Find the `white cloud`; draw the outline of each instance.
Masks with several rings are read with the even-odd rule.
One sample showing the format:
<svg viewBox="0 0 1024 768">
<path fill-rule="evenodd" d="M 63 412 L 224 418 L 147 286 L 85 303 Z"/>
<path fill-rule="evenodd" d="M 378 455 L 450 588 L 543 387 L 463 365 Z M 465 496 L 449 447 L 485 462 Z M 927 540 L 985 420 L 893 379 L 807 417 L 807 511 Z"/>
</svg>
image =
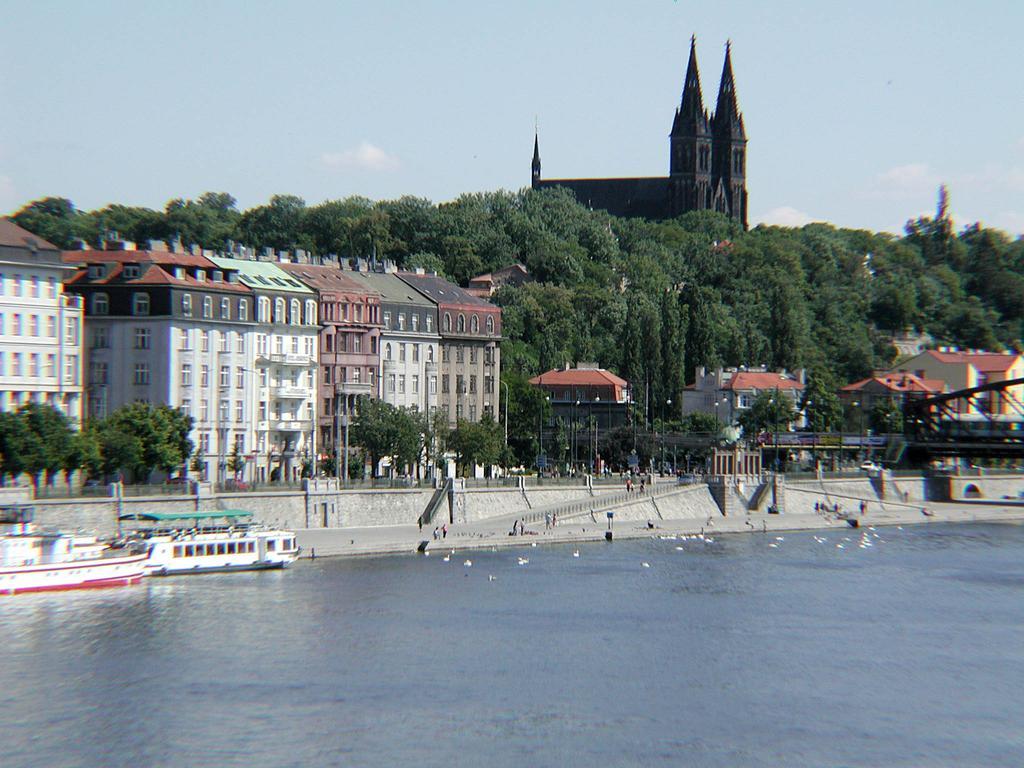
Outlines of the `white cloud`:
<svg viewBox="0 0 1024 768">
<path fill-rule="evenodd" d="M 755 218 L 755 224 L 760 224 L 775 225 L 789 227 L 801 227 L 812 222 L 814 220 L 809 214 L 789 206 L 780 206 L 769 211 Z"/>
<path fill-rule="evenodd" d="M 934 194 L 938 186 L 942 183 L 942 179 L 925 163 L 912 163 L 894 167 L 876 175 L 871 188 L 872 196 L 901 200 L 917 198 L 925 194 Z"/>
<path fill-rule="evenodd" d="M 0 216 L 5 212 L 9 212 L 13 213 L 15 207 L 19 205 L 19 199 L 16 192 L 13 180 L 8 176 L 4 175 L 0 175 Z"/>
<path fill-rule="evenodd" d="M 380 172 L 392 171 L 400 168 L 400 162 L 397 156 L 389 154 L 384 150 L 364 140 L 358 147 L 338 152 L 322 154 L 320 159 L 322 164 L 330 168 L 340 168 L 366 170 Z"/>
</svg>

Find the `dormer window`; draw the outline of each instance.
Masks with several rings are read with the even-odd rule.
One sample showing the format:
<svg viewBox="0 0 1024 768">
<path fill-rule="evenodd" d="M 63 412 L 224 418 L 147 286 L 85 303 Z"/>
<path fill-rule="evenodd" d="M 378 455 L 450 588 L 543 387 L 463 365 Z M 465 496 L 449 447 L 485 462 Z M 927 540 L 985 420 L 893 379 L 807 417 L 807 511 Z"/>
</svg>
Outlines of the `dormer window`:
<svg viewBox="0 0 1024 768">
<path fill-rule="evenodd" d="M 99 279 L 103 277 L 105 270 L 104 265 L 100 264 L 93 264 L 88 266 L 88 271 L 87 275 L 89 279 Z"/>
<path fill-rule="evenodd" d="M 125 279 L 137 279 L 140 275 L 140 266 L 136 264 L 126 264 L 124 266 L 122 274 Z"/>
<path fill-rule="evenodd" d="M 195 278 L 197 282 L 205 282 L 206 278 L 206 274 L 205 270 L 197 269 L 195 273 Z"/>
<path fill-rule="evenodd" d="M 473 315 L 471 319 L 471 329 L 472 333 L 477 334 L 479 333 L 479 320 L 477 315 Z"/>
<path fill-rule="evenodd" d="M 132 298 L 133 302 L 132 307 L 133 315 L 140 316 L 148 316 L 150 313 L 150 297 L 148 293 L 142 292 L 134 293 Z"/>
<path fill-rule="evenodd" d="M 457 332 L 464 333 L 466 329 L 466 323 L 464 314 L 459 314 L 457 320 Z"/>
<path fill-rule="evenodd" d="M 92 311 L 94 315 L 105 315 L 109 314 L 109 298 L 107 293 L 95 293 L 92 298 Z"/>
<path fill-rule="evenodd" d="M 173 272 L 175 279 L 184 279 L 187 275 L 186 271 L 183 267 L 175 266 Z"/>
<path fill-rule="evenodd" d="M 214 270 L 212 273 L 212 282 L 223 282 L 223 272 L 220 270 Z"/>
<path fill-rule="evenodd" d="M 493 316 L 488 316 L 486 322 L 486 331 L 488 335 L 493 335 L 495 331 L 495 324 Z"/>
</svg>

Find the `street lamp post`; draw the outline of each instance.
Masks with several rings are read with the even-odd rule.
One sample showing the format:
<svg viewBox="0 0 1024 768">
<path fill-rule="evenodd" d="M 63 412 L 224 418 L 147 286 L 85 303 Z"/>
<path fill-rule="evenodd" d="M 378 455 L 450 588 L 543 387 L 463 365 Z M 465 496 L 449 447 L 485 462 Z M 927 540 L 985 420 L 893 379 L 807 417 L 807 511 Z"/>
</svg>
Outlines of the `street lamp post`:
<svg viewBox="0 0 1024 768">
<path fill-rule="evenodd" d="M 507 382 L 502 381 L 501 384 L 505 389 L 505 406 L 504 419 L 505 445 L 508 446 L 508 415 L 509 393 L 509 387 Z"/>
</svg>

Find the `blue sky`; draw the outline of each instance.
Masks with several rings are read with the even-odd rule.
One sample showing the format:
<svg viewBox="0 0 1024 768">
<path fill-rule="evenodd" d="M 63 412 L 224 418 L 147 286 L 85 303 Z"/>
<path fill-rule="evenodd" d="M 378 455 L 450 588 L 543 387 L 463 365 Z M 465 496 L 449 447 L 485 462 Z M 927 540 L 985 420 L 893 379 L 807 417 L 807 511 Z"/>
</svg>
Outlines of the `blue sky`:
<svg viewBox="0 0 1024 768">
<path fill-rule="evenodd" d="M 704 94 L 713 107 L 727 37 L 732 39 L 737 91 L 749 135 L 748 178 L 751 220 L 798 224 L 813 220 L 898 233 L 907 218 L 934 210 L 937 184 L 948 183 L 954 217 L 1024 234 L 1024 57 L 1019 41 L 1024 4 L 1007 0 L 837 3 L 745 0 L 655 0 L 571 2 L 232 2 L 221 0 L 43 2 L 0 0 L 5 42 L 0 51 L 0 214 L 44 195 L 67 196 L 85 210 L 116 202 L 162 208 L 167 199 L 230 191 L 244 208 L 263 203 L 274 193 L 298 194 L 310 203 L 357 194 L 379 199 L 411 194 L 442 202 L 462 193 L 528 186 L 535 118 L 538 122 L 545 177 L 667 174 L 668 132 L 681 92 L 690 35 L 696 33 Z"/>
</svg>

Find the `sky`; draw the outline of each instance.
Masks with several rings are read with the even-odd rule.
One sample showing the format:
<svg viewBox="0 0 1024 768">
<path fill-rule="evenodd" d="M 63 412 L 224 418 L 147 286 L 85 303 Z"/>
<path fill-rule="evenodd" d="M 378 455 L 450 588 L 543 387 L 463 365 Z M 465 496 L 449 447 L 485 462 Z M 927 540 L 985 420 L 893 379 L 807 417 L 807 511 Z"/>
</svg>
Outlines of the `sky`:
<svg viewBox="0 0 1024 768">
<path fill-rule="evenodd" d="M 939 183 L 949 187 L 952 214 L 958 226 L 978 221 L 1020 236 L 1024 229 L 1024 4 L 1017 0 L 862 0 L 856 3 L 743 0 L 652 0 L 413 2 L 151 0 L 71 2 L 0 0 L 0 215 L 44 196 L 65 196 L 86 211 L 114 202 L 161 209 L 171 199 L 227 190 L 243 209 L 265 203 L 274 194 L 298 194 L 310 204 L 356 195 L 385 200 L 410 194 L 443 203 L 461 194 L 529 186 L 534 127 L 538 125 L 544 177 L 666 176 L 669 128 L 681 94 L 691 34 L 696 36 L 705 102 L 713 109 L 727 39 L 731 39 L 736 88 L 748 135 L 748 185 L 750 221 L 794 225 L 815 221 L 899 233 L 907 219 L 934 212 Z"/>
</svg>

